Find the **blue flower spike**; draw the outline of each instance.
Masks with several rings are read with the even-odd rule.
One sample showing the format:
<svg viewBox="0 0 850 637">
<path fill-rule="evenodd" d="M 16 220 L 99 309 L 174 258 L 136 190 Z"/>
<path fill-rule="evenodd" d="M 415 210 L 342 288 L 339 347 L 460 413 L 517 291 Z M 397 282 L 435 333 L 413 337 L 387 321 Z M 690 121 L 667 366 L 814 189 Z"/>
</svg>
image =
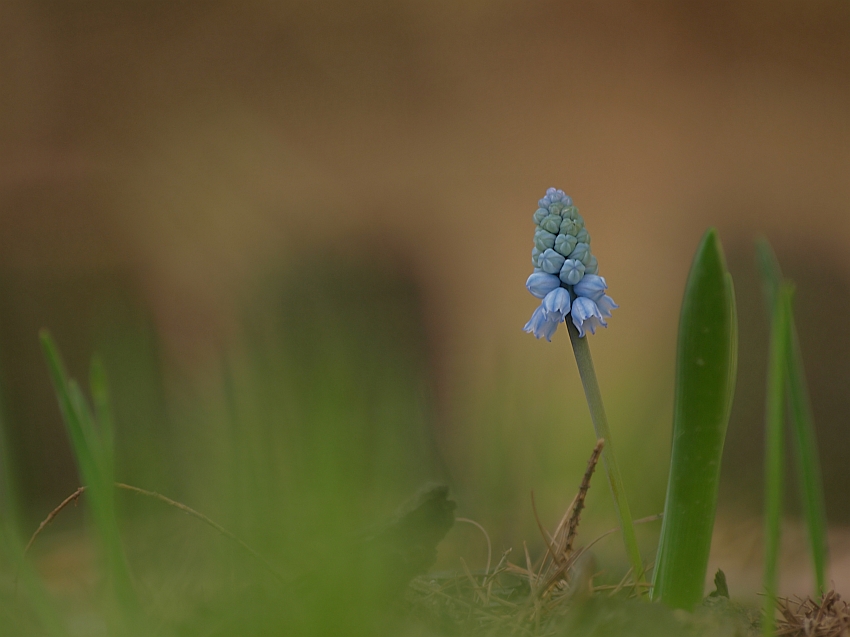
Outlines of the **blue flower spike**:
<svg viewBox="0 0 850 637">
<path fill-rule="evenodd" d="M 618 306 L 611 297 L 606 294 L 607 284 L 604 278 L 598 275 L 598 263 L 590 248 L 590 237 L 583 220 L 571 198 L 561 190 L 548 188 L 532 217 L 536 226 L 532 256 L 534 272 L 527 280 L 526 286 L 531 294 L 542 301 L 524 328 L 525 331 L 550 340 L 560 322 L 569 314 L 581 338 L 588 331 L 594 335 L 597 328 L 607 326 L 606 320 Z"/>
<path fill-rule="evenodd" d="M 625 549 L 630 563 L 637 592 L 645 589 L 645 571 L 638 544 L 621 474 L 615 459 L 610 431 L 592 361 L 587 333 L 595 334 L 597 328 L 607 326 L 606 320 L 618 306 L 607 293 L 607 281 L 598 273 L 598 261 L 591 251 L 591 239 L 583 219 L 569 196 L 560 190 L 549 187 L 532 216 L 536 226 L 532 259 L 534 270 L 525 285 L 533 296 L 542 300 L 523 329 L 536 337 L 551 340 L 559 325 L 569 316 L 573 324 L 566 323 L 598 443 L 604 445 L 601 452 L 619 521 Z"/>
</svg>

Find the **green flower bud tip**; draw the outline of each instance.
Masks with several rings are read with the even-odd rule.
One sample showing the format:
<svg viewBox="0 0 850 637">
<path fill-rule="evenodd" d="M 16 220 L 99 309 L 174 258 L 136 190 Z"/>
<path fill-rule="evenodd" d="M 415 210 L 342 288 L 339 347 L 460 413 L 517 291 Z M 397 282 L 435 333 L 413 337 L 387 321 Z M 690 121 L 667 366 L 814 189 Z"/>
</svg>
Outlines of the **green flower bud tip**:
<svg viewBox="0 0 850 637">
<path fill-rule="evenodd" d="M 568 235 L 575 237 L 579 229 L 576 225 L 574 220 L 569 218 L 563 218 L 560 225 L 559 230 L 560 234 Z"/>
<path fill-rule="evenodd" d="M 569 234 L 559 234 L 556 238 L 554 245 L 554 249 L 559 253 L 565 257 L 568 257 L 575 248 L 577 244 L 577 238 Z"/>
<path fill-rule="evenodd" d="M 585 228 L 582 228 L 577 231 L 575 235 L 577 242 L 581 243 L 590 244 L 590 238 L 589 234 Z"/>
<path fill-rule="evenodd" d="M 562 267 L 559 272 L 559 277 L 562 282 L 568 285 L 577 285 L 581 280 L 585 273 L 585 266 L 581 261 L 574 259 L 567 259 L 564 262 Z"/>
<path fill-rule="evenodd" d="M 535 234 L 534 240 L 535 246 L 542 252 L 549 248 L 553 248 L 555 243 L 556 235 L 541 228 L 538 228 Z"/>
<path fill-rule="evenodd" d="M 540 255 L 539 266 L 544 272 L 551 274 L 558 274 L 565 262 L 565 257 L 552 249 L 548 249 Z"/>
<path fill-rule="evenodd" d="M 568 218 L 572 220 L 580 219 L 581 218 L 578 211 L 578 208 L 574 206 L 570 206 L 561 213 L 564 218 Z"/>
<path fill-rule="evenodd" d="M 548 209 L 544 208 L 538 208 L 533 215 L 533 219 L 534 223 L 539 225 L 543 219 L 550 215 Z"/>
<path fill-rule="evenodd" d="M 577 243 L 577 244 L 573 251 L 568 255 L 570 259 L 581 261 L 585 266 L 589 261 L 591 254 L 589 245 L 585 243 Z"/>
<path fill-rule="evenodd" d="M 545 218 L 541 221 L 540 226 L 543 229 L 553 234 L 558 235 L 561 224 L 561 217 L 558 215 L 550 214 Z"/>
</svg>

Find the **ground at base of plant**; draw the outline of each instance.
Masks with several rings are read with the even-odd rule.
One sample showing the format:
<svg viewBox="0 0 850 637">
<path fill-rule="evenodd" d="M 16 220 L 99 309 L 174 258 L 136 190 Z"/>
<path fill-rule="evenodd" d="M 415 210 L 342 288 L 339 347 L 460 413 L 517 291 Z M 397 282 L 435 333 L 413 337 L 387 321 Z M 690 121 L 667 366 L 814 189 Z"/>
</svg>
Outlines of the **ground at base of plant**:
<svg viewBox="0 0 850 637">
<path fill-rule="evenodd" d="M 756 604 L 744 604 L 716 594 L 709 595 L 692 613 L 639 599 L 621 589 L 613 595 L 605 590 L 581 594 L 569 590 L 545 603 L 531 598 L 529 586 L 516 580 L 500 583 L 490 588 L 490 597 L 482 598 L 465 573 L 452 576 L 423 576 L 414 580 L 406 597 L 409 614 L 414 621 L 429 630 L 427 634 L 451 637 L 463 635 L 549 637 L 563 636 L 576 637 L 754 637 L 762 635 L 761 610 Z M 811 598 L 779 599 L 776 636 L 793 637 L 842 637 L 850 634 L 850 606 L 833 590 L 817 600 Z"/>
</svg>

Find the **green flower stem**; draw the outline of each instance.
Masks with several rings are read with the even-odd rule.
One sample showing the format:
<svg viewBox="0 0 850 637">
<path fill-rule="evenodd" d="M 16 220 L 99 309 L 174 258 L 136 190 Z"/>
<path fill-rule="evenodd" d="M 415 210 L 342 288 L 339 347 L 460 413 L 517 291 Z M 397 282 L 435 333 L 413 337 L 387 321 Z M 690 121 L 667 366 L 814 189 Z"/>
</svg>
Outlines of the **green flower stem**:
<svg viewBox="0 0 850 637">
<path fill-rule="evenodd" d="M 580 337 L 576 328 L 568 317 L 566 323 L 597 438 L 606 440 L 602 456 L 619 521 L 627 554 L 633 570 L 635 582 L 641 584 L 645 579 L 645 573 L 637 543 L 631 514 L 627 501 L 622 477 L 614 455 L 614 448 L 592 360 L 587 337 Z"/>
</svg>

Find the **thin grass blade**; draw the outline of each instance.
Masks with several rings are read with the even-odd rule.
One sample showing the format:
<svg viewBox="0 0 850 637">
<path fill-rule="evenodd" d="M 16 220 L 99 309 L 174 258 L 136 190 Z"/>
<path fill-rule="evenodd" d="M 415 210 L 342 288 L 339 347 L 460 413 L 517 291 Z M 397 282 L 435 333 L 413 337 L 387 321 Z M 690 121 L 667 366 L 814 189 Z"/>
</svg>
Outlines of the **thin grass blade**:
<svg viewBox="0 0 850 637">
<path fill-rule="evenodd" d="M 693 609 L 702 599 L 716 508 L 721 459 L 734 389 L 737 365 L 737 318 L 733 287 L 716 230 L 711 228 L 704 235 L 691 267 L 681 310 L 678 341 L 672 453 L 665 510 L 653 584 L 653 599 L 658 599 L 675 608 Z"/>
<path fill-rule="evenodd" d="M 792 441 L 797 464 L 797 475 L 807 529 L 816 587 L 815 599 L 825 591 L 826 581 L 826 567 L 828 552 L 826 511 L 816 435 L 798 336 L 792 311 L 788 316 L 787 375 L 787 389 L 789 412 L 793 432 Z M 779 264 L 768 241 L 762 238 L 757 243 L 757 259 L 763 282 L 767 308 L 771 311 L 783 280 Z"/>
<path fill-rule="evenodd" d="M 764 603 L 763 636 L 768 637 L 774 636 L 778 577 L 778 563 L 781 534 L 782 502 L 784 467 L 784 426 L 785 388 L 787 373 L 789 320 L 793 287 L 782 283 L 775 297 L 771 327 L 766 400 L 765 426 L 765 546 L 763 587 L 765 594 Z"/>
<path fill-rule="evenodd" d="M 85 484 L 93 522 L 102 544 L 103 559 L 110 580 L 111 590 L 120 611 L 110 618 L 114 626 L 133 625 L 139 618 L 139 608 L 121 543 L 119 530 L 115 512 L 114 483 L 112 472 L 112 452 L 106 450 L 98 431 L 93 414 L 77 383 L 70 379 L 60 355 L 49 333 L 45 329 L 41 333 L 41 341 L 61 410 L 71 441 L 81 478 Z M 101 401 L 108 399 L 104 382 L 99 388 Z M 108 404 L 100 404 L 98 410 L 110 413 Z"/>
<path fill-rule="evenodd" d="M 81 416 L 79 405 L 81 397 L 78 389 L 74 390 L 64 365 L 50 333 L 46 330 L 42 330 L 40 336 L 42 347 L 59 404 L 61 413 L 71 442 L 81 479 L 88 487 L 96 489 L 104 480 L 96 457 L 100 446 L 93 428 Z"/>
<path fill-rule="evenodd" d="M 94 407 L 94 419 L 97 424 L 106 474 L 110 482 L 114 481 L 114 432 L 113 417 L 106 373 L 101 360 L 95 356 L 91 361 L 89 381 Z"/>
</svg>

